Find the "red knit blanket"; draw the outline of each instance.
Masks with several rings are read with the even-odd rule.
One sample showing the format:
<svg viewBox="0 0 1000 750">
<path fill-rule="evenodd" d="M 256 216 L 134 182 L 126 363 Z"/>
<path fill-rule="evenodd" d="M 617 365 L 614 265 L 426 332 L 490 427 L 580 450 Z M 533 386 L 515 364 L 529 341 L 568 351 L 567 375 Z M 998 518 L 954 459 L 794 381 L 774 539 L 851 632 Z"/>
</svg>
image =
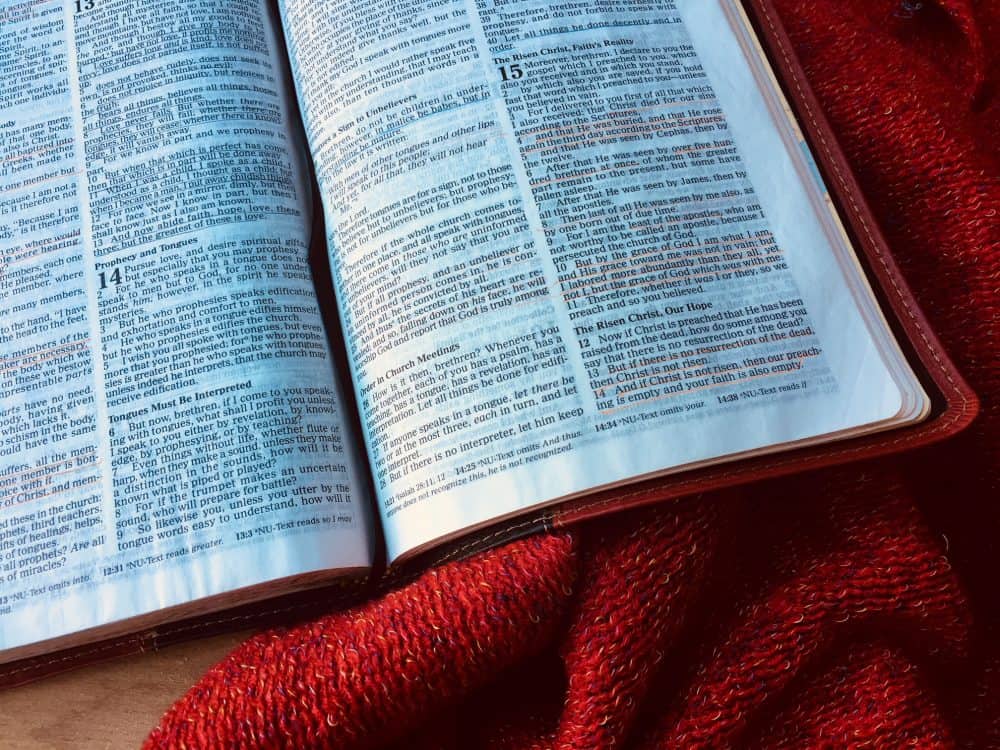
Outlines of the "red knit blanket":
<svg viewBox="0 0 1000 750">
<path fill-rule="evenodd" d="M 558 535 L 536 537 L 436 570 L 380 600 L 299 627 L 255 636 L 213 669 L 165 716 L 148 740 L 148 748 L 492 748 L 859 747 L 1000 747 L 1000 468 L 1000 349 L 999 91 L 1000 0 L 779 0 L 782 14 L 802 61 L 918 298 L 956 361 L 984 402 L 984 413 L 970 431 L 947 444 L 908 455 L 754 486 L 738 493 L 694 498 Z"/>
</svg>

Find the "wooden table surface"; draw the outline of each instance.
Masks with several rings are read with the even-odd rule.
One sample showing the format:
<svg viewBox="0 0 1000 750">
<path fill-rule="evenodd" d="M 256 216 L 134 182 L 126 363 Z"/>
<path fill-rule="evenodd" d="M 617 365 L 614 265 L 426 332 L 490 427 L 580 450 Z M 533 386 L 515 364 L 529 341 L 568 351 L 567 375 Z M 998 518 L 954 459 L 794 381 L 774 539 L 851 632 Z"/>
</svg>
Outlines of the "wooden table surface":
<svg viewBox="0 0 1000 750">
<path fill-rule="evenodd" d="M 160 652 L 129 657 L 90 666 L 17 688 L 0 692 L 0 748 L 6 750 L 136 750 L 166 709 L 190 687 L 203 672 L 250 634 L 242 633 L 216 637 L 170 647 Z"/>
</svg>

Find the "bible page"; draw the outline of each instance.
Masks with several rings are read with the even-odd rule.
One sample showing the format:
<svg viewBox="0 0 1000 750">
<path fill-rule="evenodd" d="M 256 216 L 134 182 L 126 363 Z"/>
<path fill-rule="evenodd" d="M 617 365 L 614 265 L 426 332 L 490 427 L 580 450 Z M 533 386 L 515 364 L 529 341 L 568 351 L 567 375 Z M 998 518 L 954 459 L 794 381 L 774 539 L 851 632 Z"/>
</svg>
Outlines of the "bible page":
<svg viewBox="0 0 1000 750">
<path fill-rule="evenodd" d="M 556 499 L 642 477 L 911 417 L 922 409 L 914 376 L 882 353 L 890 338 L 867 290 L 850 284 L 861 274 L 828 205 L 815 164 L 751 51 L 736 4 L 725 0 L 574 1 L 508 0 L 367 0 L 321 3 L 281 0 L 291 63 L 325 207 L 333 271 L 391 560 L 449 535 Z"/>
<path fill-rule="evenodd" d="M 200 0 L 196 3 L 141 0 L 29 0 L 0 6 L 0 625 L 0 658 L 10 658 L 11 649 L 276 579 L 371 565 L 366 474 L 347 425 L 307 262 L 312 210 L 304 147 L 275 20 L 266 0 Z"/>
</svg>

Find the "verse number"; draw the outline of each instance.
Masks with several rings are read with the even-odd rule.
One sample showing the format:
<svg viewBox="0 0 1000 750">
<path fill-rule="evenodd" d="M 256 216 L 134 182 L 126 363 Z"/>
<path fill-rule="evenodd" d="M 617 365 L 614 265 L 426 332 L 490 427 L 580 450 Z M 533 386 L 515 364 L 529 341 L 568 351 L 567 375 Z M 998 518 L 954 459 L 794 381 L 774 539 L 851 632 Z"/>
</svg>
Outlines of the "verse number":
<svg viewBox="0 0 1000 750">
<path fill-rule="evenodd" d="M 96 5 L 96 0 L 75 0 L 75 8 L 77 14 L 92 10 Z"/>
<path fill-rule="evenodd" d="M 523 78 L 525 74 L 519 63 L 514 63 L 507 65 L 501 65 L 498 69 L 503 81 L 517 80 Z"/>
<path fill-rule="evenodd" d="M 117 286 L 123 281 L 123 277 L 120 268 L 116 267 L 109 272 L 102 271 L 98 274 L 101 290 L 107 289 L 111 285 Z"/>
</svg>

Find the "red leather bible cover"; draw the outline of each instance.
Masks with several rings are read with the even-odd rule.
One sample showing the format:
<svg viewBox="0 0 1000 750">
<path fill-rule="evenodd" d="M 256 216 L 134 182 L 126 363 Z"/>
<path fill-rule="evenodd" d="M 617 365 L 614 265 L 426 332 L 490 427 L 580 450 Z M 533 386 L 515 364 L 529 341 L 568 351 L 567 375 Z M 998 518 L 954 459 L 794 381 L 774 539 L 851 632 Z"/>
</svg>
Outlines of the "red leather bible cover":
<svg viewBox="0 0 1000 750">
<path fill-rule="evenodd" d="M 467 555 L 479 549 L 541 530 L 558 528 L 606 514 L 687 495 L 725 488 L 757 480 L 891 454 L 940 441 L 966 428 L 978 413 L 978 400 L 949 359 L 908 288 L 809 85 L 770 0 L 742 0 L 778 80 L 806 138 L 844 224 L 899 343 L 933 403 L 930 416 L 920 424 L 871 435 L 693 470 L 579 498 L 491 528 L 482 534 L 431 553 L 400 575 L 357 587 L 345 600 L 342 586 L 317 589 L 216 614 L 167 624 L 147 631 L 0 666 L 0 687 L 10 687 L 84 663 L 156 649 L 179 641 L 243 627 L 284 622 L 331 608 L 337 602 L 345 603 L 406 577 L 425 565 Z"/>
</svg>

